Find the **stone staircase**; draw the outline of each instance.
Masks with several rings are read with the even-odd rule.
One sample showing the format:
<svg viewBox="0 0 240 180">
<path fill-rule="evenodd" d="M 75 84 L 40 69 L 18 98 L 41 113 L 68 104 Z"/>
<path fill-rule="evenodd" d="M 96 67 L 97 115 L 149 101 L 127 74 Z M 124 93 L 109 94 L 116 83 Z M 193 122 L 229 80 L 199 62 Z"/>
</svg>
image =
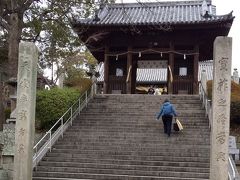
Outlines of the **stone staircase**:
<svg viewBox="0 0 240 180">
<path fill-rule="evenodd" d="M 82 112 L 80 117 L 74 121 L 73 126 L 68 129 L 64 135 L 53 147 L 52 151 L 48 153 L 39 164 L 33 174 L 33 180 L 73 180 L 88 179 L 111 180 L 204 180 L 209 179 L 209 174 L 210 132 L 208 128 L 208 123 L 200 104 L 199 96 L 175 95 L 170 96 L 168 95 L 157 96 L 149 95 L 97 95 L 89 104 L 87 108 Z M 163 133 L 163 128 L 162 121 L 155 121 L 155 113 L 159 111 L 159 108 L 166 97 L 174 104 L 184 127 L 183 132 L 173 132 L 170 138 Z"/>
</svg>

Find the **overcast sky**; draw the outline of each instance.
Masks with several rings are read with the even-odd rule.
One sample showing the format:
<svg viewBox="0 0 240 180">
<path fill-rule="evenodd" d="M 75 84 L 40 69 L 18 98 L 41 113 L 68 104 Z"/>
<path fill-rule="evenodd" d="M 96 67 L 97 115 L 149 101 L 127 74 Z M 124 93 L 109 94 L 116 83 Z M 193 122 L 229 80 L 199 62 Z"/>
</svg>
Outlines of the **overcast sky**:
<svg viewBox="0 0 240 180">
<path fill-rule="evenodd" d="M 237 68 L 240 73 L 240 53 L 239 49 L 240 45 L 240 28 L 239 30 L 240 22 L 240 10 L 239 1 L 237 0 L 212 0 L 212 4 L 217 6 L 216 7 L 217 11 L 217 15 L 227 14 L 228 13 L 232 11 L 233 11 L 233 14 L 235 17 L 232 27 L 230 31 L 229 36 L 233 38 L 233 42 L 232 65 L 232 69 L 235 68 Z"/>
<path fill-rule="evenodd" d="M 232 10 L 235 17 L 232 27 L 228 36 L 233 38 L 233 43 L 232 62 L 232 69 L 237 68 L 240 75 L 240 11 L 239 0 L 212 0 L 212 4 L 216 6 L 217 11 L 217 15 L 221 15 L 230 13 Z M 151 0 L 151 2 L 171 1 L 180 1 L 178 0 Z M 136 0 L 123 0 L 124 3 L 137 2 Z M 139 0 L 137 1 L 146 2 L 150 2 L 150 0 Z M 117 0 L 118 3 L 122 2 L 122 0 Z M 179 0 L 181 1 L 183 0 Z"/>
</svg>

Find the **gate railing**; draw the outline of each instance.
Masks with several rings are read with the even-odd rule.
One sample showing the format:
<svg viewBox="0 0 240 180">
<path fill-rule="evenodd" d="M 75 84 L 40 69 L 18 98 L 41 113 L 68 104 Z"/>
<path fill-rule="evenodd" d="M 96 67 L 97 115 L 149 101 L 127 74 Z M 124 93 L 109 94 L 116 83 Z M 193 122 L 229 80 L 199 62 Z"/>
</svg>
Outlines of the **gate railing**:
<svg viewBox="0 0 240 180">
<path fill-rule="evenodd" d="M 208 117 L 209 123 L 209 128 L 211 129 L 213 123 L 212 122 L 213 118 L 212 117 L 212 111 L 211 100 L 209 100 L 206 92 L 204 88 L 203 87 L 202 82 L 200 82 L 199 86 L 199 90 L 200 100 L 201 98 L 203 108 L 205 109 L 206 115 Z M 228 160 L 229 164 L 228 169 L 228 174 L 229 180 L 240 180 L 240 178 L 234 161 L 231 155 L 230 154 Z"/>
<path fill-rule="evenodd" d="M 78 116 L 84 107 L 87 107 L 87 105 L 89 101 L 93 96 L 94 91 L 93 88 L 95 86 L 91 86 L 91 88 L 90 88 L 84 92 L 82 96 L 68 109 L 52 127 L 46 133 L 36 144 L 33 148 L 33 168 L 37 168 L 37 165 L 46 154 L 49 150 L 51 153 L 52 147 L 55 143 L 60 137 L 63 137 L 65 131 L 68 127 L 73 125 L 72 124 L 73 120 Z"/>
<path fill-rule="evenodd" d="M 208 117 L 209 123 L 209 127 L 211 130 L 212 124 L 212 113 L 211 100 L 209 100 L 205 89 L 204 88 L 202 84 L 202 82 L 200 82 L 199 87 L 200 100 L 202 101 L 202 106 L 205 110 L 205 114 L 207 118 Z"/>
</svg>

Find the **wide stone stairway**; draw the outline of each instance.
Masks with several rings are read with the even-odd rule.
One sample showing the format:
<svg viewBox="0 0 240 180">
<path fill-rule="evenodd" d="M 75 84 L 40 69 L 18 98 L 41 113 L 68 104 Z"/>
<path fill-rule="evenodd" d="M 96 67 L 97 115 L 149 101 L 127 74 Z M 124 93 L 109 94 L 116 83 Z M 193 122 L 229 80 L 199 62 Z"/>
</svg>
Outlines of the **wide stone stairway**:
<svg viewBox="0 0 240 180">
<path fill-rule="evenodd" d="M 69 180 L 90 179 L 113 180 L 200 180 L 209 179 L 209 173 L 210 133 L 207 121 L 198 96 L 178 95 L 164 95 L 160 96 L 148 95 L 98 95 L 89 102 L 88 106 L 74 122 L 72 126 L 65 132 L 64 137 L 59 139 L 53 147 L 52 151 L 48 153 L 38 165 L 36 170 L 33 173 L 34 180 Z M 155 115 L 166 97 L 174 104 L 184 127 L 183 132 L 173 132 L 170 138 L 163 133 L 163 126 L 162 121 L 155 121 Z"/>
</svg>

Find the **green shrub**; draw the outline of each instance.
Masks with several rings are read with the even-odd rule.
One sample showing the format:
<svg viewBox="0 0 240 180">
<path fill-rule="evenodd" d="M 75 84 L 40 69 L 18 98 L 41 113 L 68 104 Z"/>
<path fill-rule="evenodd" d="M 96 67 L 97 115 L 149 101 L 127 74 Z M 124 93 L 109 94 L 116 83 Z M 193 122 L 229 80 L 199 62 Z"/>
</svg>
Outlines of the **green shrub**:
<svg viewBox="0 0 240 180">
<path fill-rule="evenodd" d="M 230 118 L 231 122 L 240 124 L 240 85 L 232 81 L 231 84 L 231 97 L 230 114 Z M 207 84 L 207 90 L 209 99 L 212 99 L 212 81 L 208 81 Z"/>
<path fill-rule="evenodd" d="M 84 92 L 91 87 L 92 83 L 92 80 L 88 78 L 75 78 L 73 79 L 69 79 L 64 82 L 64 84 L 68 87 L 73 87 L 77 89 L 82 93 Z"/>
<path fill-rule="evenodd" d="M 79 90 L 71 88 L 67 88 L 61 89 L 57 88 L 53 88 L 50 90 L 40 90 L 37 92 L 36 105 L 36 128 L 41 130 L 45 129 L 45 130 L 50 128 L 63 114 L 78 98 L 80 94 Z"/>
</svg>

